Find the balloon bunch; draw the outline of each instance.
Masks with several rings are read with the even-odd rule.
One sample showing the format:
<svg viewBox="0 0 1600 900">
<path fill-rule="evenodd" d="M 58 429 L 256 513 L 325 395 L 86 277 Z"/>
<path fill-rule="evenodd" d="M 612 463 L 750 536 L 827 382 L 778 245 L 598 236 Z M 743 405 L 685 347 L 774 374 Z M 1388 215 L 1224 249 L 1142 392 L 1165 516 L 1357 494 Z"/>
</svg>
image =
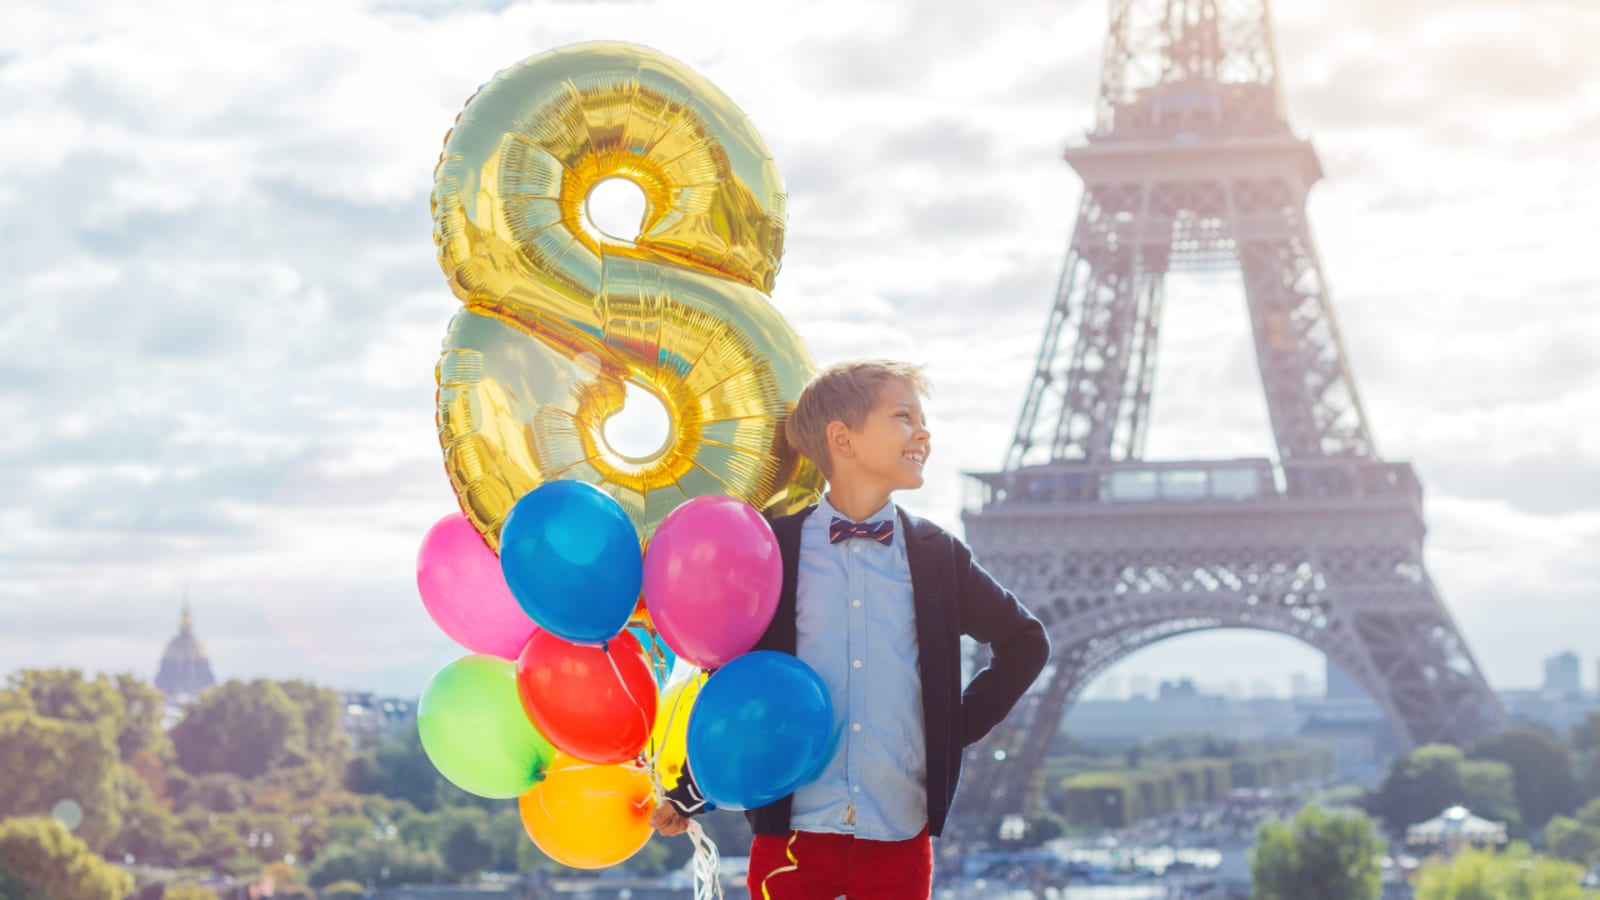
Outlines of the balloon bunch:
<svg viewBox="0 0 1600 900">
<path fill-rule="evenodd" d="M 464 790 L 489 798 L 517 797 L 526 831 L 545 853 L 567 865 L 592 869 L 623 861 L 646 842 L 659 787 L 673 787 L 688 765 L 706 801 L 729 809 L 764 806 L 817 775 L 837 740 L 828 693 L 816 674 L 791 654 L 751 650 L 772 620 L 782 585 L 782 563 L 774 534 L 762 515 L 735 497 L 707 496 L 688 500 L 663 519 L 643 557 L 633 526 L 615 499 L 583 481 L 553 481 L 533 490 L 516 503 L 502 527 L 499 562 L 460 516 L 448 516 L 431 530 L 419 554 L 418 583 L 429 615 L 454 639 L 478 653 L 452 662 L 435 675 L 423 692 L 418 714 L 423 747 L 442 775 Z M 703 670 L 660 685 L 673 656 Z M 641 629 L 654 649 L 646 649 L 632 629 Z"/>
<path fill-rule="evenodd" d="M 751 651 L 775 614 L 783 575 L 776 542 L 763 516 L 800 510 L 820 493 L 822 476 L 783 439 L 787 414 L 815 367 L 805 343 L 768 301 L 783 250 L 785 197 L 778 167 L 751 121 L 714 85 L 675 59 L 632 44 L 591 43 L 539 54 L 501 71 L 470 98 L 444 142 L 432 197 L 438 260 L 463 308 L 449 325 L 438 367 L 437 422 L 444 463 L 462 510 L 430 531 L 419 557 L 418 584 L 429 612 L 444 631 L 473 654 L 446 665 L 426 687 L 417 711 L 424 747 L 441 774 L 462 788 L 485 797 L 517 797 L 527 833 L 548 855 L 571 866 L 600 867 L 626 859 L 648 839 L 652 809 L 689 768 L 708 803 L 747 808 L 779 798 L 815 774 L 832 750 L 833 714 L 819 677 L 791 655 Z M 604 427 L 632 390 L 652 396 L 667 409 L 670 431 L 659 451 L 641 458 L 613 448 Z M 647 201 L 636 235 L 613 236 L 596 227 L 586 210 L 591 191 L 612 178 L 632 182 Z"/>
</svg>

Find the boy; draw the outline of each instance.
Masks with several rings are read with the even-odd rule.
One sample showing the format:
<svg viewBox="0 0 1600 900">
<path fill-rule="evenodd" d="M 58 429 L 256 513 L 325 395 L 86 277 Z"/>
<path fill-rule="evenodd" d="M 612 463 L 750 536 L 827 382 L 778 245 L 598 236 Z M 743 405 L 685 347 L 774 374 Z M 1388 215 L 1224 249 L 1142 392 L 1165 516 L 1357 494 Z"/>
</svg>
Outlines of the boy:
<svg viewBox="0 0 1600 900">
<path fill-rule="evenodd" d="M 922 486 L 930 439 L 920 401 L 928 386 L 920 366 L 888 361 L 861 361 L 832 366 L 807 384 L 786 427 L 790 445 L 820 467 L 829 488 L 817 506 L 773 522 L 784 560 L 784 585 L 774 619 L 755 648 L 792 652 L 818 672 L 829 691 L 842 738 L 820 777 L 770 805 L 745 812 L 754 833 L 748 883 L 752 896 L 773 899 L 930 897 L 932 873 L 931 835 L 939 835 L 953 800 L 964 748 L 983 737 L 1013 706 L 1048 661 L 1049 643 L 1042 624 L 973 560 L 969 548 L 936 525 L 898 510 L 890 495 Z M 699 810 L 692 781 L 687 775 L 652 817 L 652 825 L 668 836 L 687 829 L 684 809 Z M 960 639 L 963 633 L 991 646 L 989 666 L 962 689 Z"/>
</svg>

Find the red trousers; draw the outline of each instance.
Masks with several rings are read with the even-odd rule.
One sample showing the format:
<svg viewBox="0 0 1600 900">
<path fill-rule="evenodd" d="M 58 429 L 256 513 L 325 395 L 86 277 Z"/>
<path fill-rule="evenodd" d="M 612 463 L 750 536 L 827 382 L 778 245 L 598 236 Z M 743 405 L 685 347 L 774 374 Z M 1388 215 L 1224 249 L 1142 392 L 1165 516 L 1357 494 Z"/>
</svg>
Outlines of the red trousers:
<svg viewBox="0 0 1600 900">
<path fill-rule="evenodd" d="M 748 885 L 753 900 L 830 900 L 842 896 L 852 900 L 926 900 L 931 894 L 933 862 L 930 836 L 925 827 L 916 837 L 901 841 L 880 841 L 856 838 L 850 835 L 796 831 L 786 837 L 757 835 L 751 846 Z"/>
</svg>

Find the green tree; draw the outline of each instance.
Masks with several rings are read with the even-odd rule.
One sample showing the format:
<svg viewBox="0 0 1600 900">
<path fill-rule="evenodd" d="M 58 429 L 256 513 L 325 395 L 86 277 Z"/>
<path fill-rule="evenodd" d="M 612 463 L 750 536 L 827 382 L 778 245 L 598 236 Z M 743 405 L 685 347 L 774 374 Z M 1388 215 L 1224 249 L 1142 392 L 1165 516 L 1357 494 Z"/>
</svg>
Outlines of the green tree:
<svg viewBox="0 0 1600 900">
<path fill-rule="evenodd" d="M 1399 836 L 1409 826 L 1436 816 L 1450 806 L 1461 805 L 1484 817 L 1499 821 L 1515 821 L 1513 772 L 1508 765 L 1487 760 L 1467 761 L 1459 748 L 1444 743 L 1420 746 L 1392 763 L 1381 784 L 1362 804 L 1368 812 L 1382 819 L 1392 834 Z"/>
<path fill-rule="evenodd" d="M 216 892 L 191 881 L 183 881 L 164 885 L 160 900 L 219 900 Z"/>
<path fill-rule="evenodd" d="M 48 718 L 96 724 L 105 723 L 120 726 L 124 712 L 121 696 L 108 679 L 102 677 L 87 681 L 80 670 L 59 669 L 55 670 L 22 670 L 7 677 L 6 691 L 26 698 L 36 714 Z"/>
<path fill-rule="evenodd" d="M 1464 849 L 1451 859 L 1432 859 L 1422 866 L 1414 883 L 1414 900 L 1583 900 L 1585 892 L 1580 886 L 1581 868 L 1569 862 L 1534 856 L 1526 844 L 1516 842 L 1500 854 L 1471 848 Z"/>
<path fill-rule="evenodd" d="M 278 683 L 285 693 L 298 707 L 304 727 L 304 751 L 309 756 L 320 761 L 337 775 L 342 776 L 344 764 L 350 753 L 349 740 L 342 730 L 343 705 L 337 692 L 299 680 L 291 680 Z"/>
<path fill-rule="evenodd" d="M 1600 749 L 1600 712 L 1591 711 L 1587 713 L 1583 721 L 1573 728 L 1571 736 L 1571 742 L 1574 749 L 1580 751 Z"/>
<path fill-rule="evenodd" d="M 1290 823 L 1270 822 L 1260 827 L 1251 857 L 1253 896 L 1262 900 L 1375 900 L 1381 895 L 1381 861 L 1386 847 L 1368 818 L 1358 812 L 1332 813 L 1307 805 Z"/>
<path fill-rule="evenodd" d="M 27 817 L 0 821 L 0 896 L 12 900 L 57 900 L 62 897 L 77 900 L 121 900 L 134 889 L 133 879 L 92 852 L 87 844 L 54 820 L 40 817 Z"/>
<path fill-rule="evenodd" d="M 117 834 L 102 851 L 108 858 L 117 859 L 130 856 L 138 863 L 171 867 L 195 855 L 199 847 L 195 838 L 183 830 L 178 816 L 155 795 L 147 783 L 135 772 L 126 769 L 120 781 L 122 792 L 122 826 Z"/>
<path fill-rule="evenodd" d="M 418 810 L 428 812 L 437 808 L 444 781 L 424 752 L 417 729 L 406 729 L 400 733 L 385 739 L 373 750 L 358 757 L 347 773 L 346 786 L 351 790 L 363 793 L 376 793 L 407 802 Z"/>
<path fill-rule="evenodd" d="M 309 880 L 313 886 L 322 886 L 345 880 L 364 882 L 370 879 L 374 884 L 382 886 L 406 883 L 439 883 L 445 874 L 445 865 L 437 851 L 408 845 L 398 840 L 369 838 L 358 841 L 355 845 L 331 845 L 312 867 Z"/>
<path fill-rule="evenodd" d="M 165 762 L 173 759 L 173 747 L 163 725 L 166 704 L 164 696 L 151 685 L 129 674 L 117 674 L 112 680 L 112 685 L 121 698 L 123 714 L 117 736 L 119 754 L 123 760 L 132 762 L 146 755 L 153 759 Z"/>
<path fill-rule="evenodd" d="M 494 845 L 474 822 L 463 821 L 456 824 L 445 837 L 439 849 L 445 865 L 453 876 L 462 881 L 470 881 L 491 864 L 494 856 Z"/>
<path fill-rule="evenodd" d="M 121 799 L 118 780 L 120 769 L 110 730 L 93 724 L 41 716 L 15 708 L 9 712 L 0 712 L 0 793 L 0 817 L 49 815 L 59 802 L 70 801 L 82 812 L 82 821 L 74 828 L 79 838 L 98 850 L 121 830 Z"/>
<path fill-rule="evenodd" d="M 192 774 L 230 773 L 246 779 L 258 777 L 277 765 L 303 761 L 305 727 L 299 708 L 277 683 L 258 679 L 251 682 L 231 681 L 207 691 L 189 708 L 183 720 L 170 731 L 179 764 Z"/>
<path fill-rule="evenodd" d="M 1600 827 L 1600 796 L 1590 800 L 1581 807 L 1576 814 L 1576 818 L 1583 823 L 1593 826 Z"/>
<path fill-rule="evenodd" d="M 1600 858 L 1600 828 L 1565 816 L 1553 816 L 1546 826 L 1544 838 L 1546 850 L 1555 857 L 1579 864 L 1586 869 Z"/>
<path fill-rule="evenodd" d="M 1472 748 L 1472 757 L 1503 762 L 1511 767 L 1515 793 L 1523 825 L 1529 828 L 1541 827 L 1556 814 L 1569 812 L 1573 809 L 1575 787 L 1572 771 L 1572 761 L 1567 749 L 1558 739 L 1530 728 L 1516 728 L 1485 737 Z"/>
</svg>

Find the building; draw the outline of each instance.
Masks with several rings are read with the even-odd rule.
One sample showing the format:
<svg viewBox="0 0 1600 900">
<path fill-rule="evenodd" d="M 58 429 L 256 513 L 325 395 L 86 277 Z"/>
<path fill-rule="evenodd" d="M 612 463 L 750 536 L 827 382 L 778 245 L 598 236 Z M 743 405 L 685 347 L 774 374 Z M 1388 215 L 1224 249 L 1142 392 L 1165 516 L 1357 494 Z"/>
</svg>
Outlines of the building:
<svg viewBox="0 0 1600 900">
<path fill-rule="evenodd" d="M 1581 693 L 1580 668 L 1580 658 L 1570 650 L 1548 658 L 1544 662 L 1544 679 L 1541 692 L 1551 699 L 1571 699 L 1579 697 Z"/>
<path fill-rule="evenodd" d="M 1454 806 L 1446 809 L 1434 818 L 1408 827 L 1406 834 L 1406 845 L 1420 856 L 1443 855 L 1450 858 L 1465 847 L 1499 847 L 1507 842 L 1506 825 L 1474 816 L 1464 807 Z"/>
<path fill-rule="evenodd" d="M 416 727 L 416 703 L 409 699 L 380 697 L 371 692 L 347 691 L 341 693 L 342 706 L 341 729 L 357 749 L 370 746 L 384 738 Z"/>
<path fill-rule="evenodd" d="M 1325 683 L 1324 696 L 1330 700 L 1370 700 L 1370 694 L 1358 681 L 1330 658 L 1325 659 Z"/>
<path fill-rule="evenodd" d="M 166 645 L 154 685 L 165 696 L 169 706 L 178 706 L 194 698 L 216 683 L 208 658 L 192 631 L 191 613 L 186 601 L 181 610 L 179 633 Z"/>
</svg>

